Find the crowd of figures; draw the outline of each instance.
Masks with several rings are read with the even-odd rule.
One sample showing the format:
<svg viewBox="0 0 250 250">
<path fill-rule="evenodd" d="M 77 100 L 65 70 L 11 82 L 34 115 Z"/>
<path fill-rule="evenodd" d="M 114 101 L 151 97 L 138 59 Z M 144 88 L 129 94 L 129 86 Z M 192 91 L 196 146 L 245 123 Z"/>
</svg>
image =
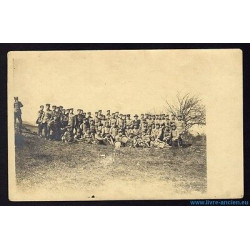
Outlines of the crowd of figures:
<svg viewBox="0 0 250 250">
<path fill-rule="evenodd" d="M 118 112 L 112 113 L 108 109 L 105 116 L 100 109 L 92 116 L 91 112 L 85 112 L 81 109 L 77 109 L 77 114 L 74 114 L 74 108 L 65 109 L 61 106 L 57 106 L 53 105 L 51 110 L 50 104 L 46 104 L 45 110 L 43 105 L 41 105 L 36 122 L 38 126 L 38 136 L 51 140 L 60 140 L 64 142 L 70 143 L 78 141 L 84 141 L 87 143 L 109 144 L 114 145 L 119 142 L 121 146 L 142 147 L 157 147 L 161 148 L 174 145 L 176 143 L 181 146 L 182 144 L 182 137 L 184 130 L 184 124 L 181 115 L 176 116 L 165 114 L 159 114 L 155 115 L 149 114 L 140 114 L 140 118 L 135 114 L 132 119 L 130 114 L 122 114 Z"/>
</svg>

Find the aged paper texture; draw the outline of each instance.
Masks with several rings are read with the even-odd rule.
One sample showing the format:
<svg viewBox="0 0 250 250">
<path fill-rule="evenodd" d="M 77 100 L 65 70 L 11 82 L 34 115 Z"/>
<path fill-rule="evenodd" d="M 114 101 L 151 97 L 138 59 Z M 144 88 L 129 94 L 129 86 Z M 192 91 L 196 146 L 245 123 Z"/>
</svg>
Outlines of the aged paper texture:
<svg viewBox="0 0 250 250">
<path fill-rule="evenodd" d="M 243 94 L 242 51 L 238 49 L 194 49 L 190 50 L 120 50 L 98 51 L 45 51 L 8 52 L 8 133 L 9 175 L 9 200 L 14 201 L 100 200 L 213 199 L 243 197 Z"/>
</svg>

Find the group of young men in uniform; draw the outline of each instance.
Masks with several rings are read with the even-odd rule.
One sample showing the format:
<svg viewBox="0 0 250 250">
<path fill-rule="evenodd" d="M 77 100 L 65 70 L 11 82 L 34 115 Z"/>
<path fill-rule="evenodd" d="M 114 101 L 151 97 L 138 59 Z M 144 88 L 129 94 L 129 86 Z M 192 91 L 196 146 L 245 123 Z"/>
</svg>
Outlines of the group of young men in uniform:
<svg viewBox="0 0 250 250">
<path fill-rule="evenodd" d="M 134 115 L 132 119 L 131 114 L 122 114 L 118 112 L 112 113 L 108 109 L 104 116 L 101 109 L 92 116 L 91 112 L 85 112 L 81 109 L 77 109 L 77 114 L 74 114 L 74 108 L 65 109 L 61 106 L 57 106 L 53 105 L 51 110 L 50 104 L 46 104 L 45 107 L 41 105 L 36 122 L 38 125 L 38 135 L 47 139 L 61 140 L 64 142 L 84 141 L 88 143 L 109 144 L 113 145 L 117 142 L 120 142 L 124 146 L 129 145 L 133 147 L 158 147 L 162 148 L 168 145 L 172 146 L 174 142 L 182 143 L 182 135 L 184 131 L 184 124 L 181 115 L 176 116 L 165 114 L 148 114 Z"/>
</svg>

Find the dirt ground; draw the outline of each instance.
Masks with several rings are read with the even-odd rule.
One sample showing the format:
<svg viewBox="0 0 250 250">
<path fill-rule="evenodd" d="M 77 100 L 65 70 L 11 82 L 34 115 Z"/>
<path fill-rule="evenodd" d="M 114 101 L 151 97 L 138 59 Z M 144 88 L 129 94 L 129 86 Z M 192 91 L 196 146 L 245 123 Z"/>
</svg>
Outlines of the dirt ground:
<svg viewBox="0 0 250 250">
<path fill-rule="evenodd" d="M 18 140 L 16 144 L 16 177 L 18 190 L 26 194 L 28 197 L 34 195 L 40 195 L 39 199 L 100 199 L 106 199 L 110 200 L 121 199 L 169 199 L 174 194 L 176 198 L 180 197 L 184 194 L 201 194 L 206 192 L 207 184 L 206 151 L 206 145 L 195 145 L 185 148 L 144 149 L 140 148 L 133 149 L 127 148 L 121 148 L 121 153 L 118 155 L 114 155 L 113 146 L 94 145 L 81 142 L 70 144 L 66 144 L 56 141 L 48 141 L 35 135 L 25 133 Z"/>
</svg>

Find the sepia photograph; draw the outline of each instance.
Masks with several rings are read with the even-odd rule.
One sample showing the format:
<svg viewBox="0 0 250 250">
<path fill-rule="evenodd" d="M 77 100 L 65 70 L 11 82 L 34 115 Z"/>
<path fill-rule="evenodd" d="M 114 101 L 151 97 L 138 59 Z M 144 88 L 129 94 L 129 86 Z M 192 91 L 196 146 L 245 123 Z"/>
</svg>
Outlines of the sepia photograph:
<svg viewBox="0 0 250 250">
<path fill-rule="evenodd" d="M 222 97 L 227 90 L 231 103 L 236 102 L 234 107 L 239 108 L 243 99 L 231 99 L 235 93 L 240 96 L 241 90 L 241 50 L 100 50 L 98 51 L 43 51 L 9 52 L 8 57 L 8 101 L 9 123 L 9 145 L 12 151 L 9 166 L 9 198 L 15 200 L 147 200 L 212 198 L 222 194 L 227 197 L 236 196 L 227 189 L 220 188 L 213 183 L 214 178 L 222 178 L 217 171 L 224 166 L 211 162 L 217 159 L 213 150 L 208 151 L 208 146 L 214 145 L 226 153 L 228 141 L 216 141 L 216 134 L 223 134 L 220 120 L 226 128 L 228 124 L 224 124 L 224 113 L 232 118 L 228 121 L 242 133 L 241 122 L 233 109 L 220 111 L 221 102 L 225 104 L 227 100 Z M 243 176 L 243 164 L 238 160 L 239 166 L 233 166 L 234 180 L 228 178 L 230 185 L 240 198 L 242 194 Z M 209 193 L 209 183 L 213 184 Z M 240 155 L 241 146 L 237 148 Z M 226 83 L 229 88 L 225 90 Z"/>
</svg>

